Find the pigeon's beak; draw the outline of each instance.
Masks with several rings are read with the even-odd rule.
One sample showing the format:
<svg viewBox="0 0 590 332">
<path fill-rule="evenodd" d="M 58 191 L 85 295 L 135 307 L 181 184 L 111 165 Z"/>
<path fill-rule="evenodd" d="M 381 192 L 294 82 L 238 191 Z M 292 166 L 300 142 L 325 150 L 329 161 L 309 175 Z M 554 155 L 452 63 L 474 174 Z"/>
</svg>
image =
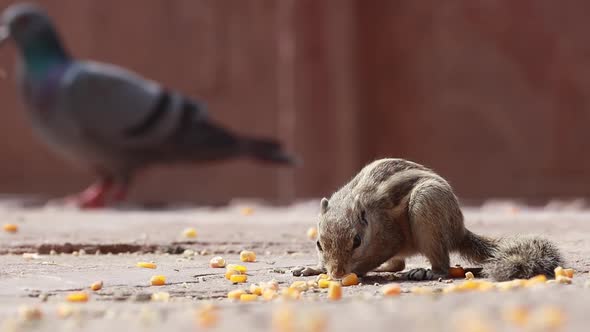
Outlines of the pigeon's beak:
<svg viewBox="0 0 590 332">
<path fill-rule="evenodd" d="M 0 47 L 4 45 L 4 44 L 9 38 L 9 32 L 7 27 L 3 25 L 1 26 L 0 27 Z"/>
</svg>

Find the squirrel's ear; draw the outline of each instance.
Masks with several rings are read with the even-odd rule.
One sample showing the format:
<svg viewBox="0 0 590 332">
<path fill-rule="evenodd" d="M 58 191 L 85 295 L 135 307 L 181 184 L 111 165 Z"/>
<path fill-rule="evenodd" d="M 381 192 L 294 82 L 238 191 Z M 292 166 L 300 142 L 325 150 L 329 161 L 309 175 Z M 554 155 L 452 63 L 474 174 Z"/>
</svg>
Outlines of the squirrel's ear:
<svg viewBox="0 0 590 332">
<path fill-rule="evenodd" d="M 325 214 L 327 211 L 329 206 L 329 202 L 327 198 L 323 197 L 325 198 L 322 198 L 320 206 L 320 212 L 321 214 Z"/>
</svg>

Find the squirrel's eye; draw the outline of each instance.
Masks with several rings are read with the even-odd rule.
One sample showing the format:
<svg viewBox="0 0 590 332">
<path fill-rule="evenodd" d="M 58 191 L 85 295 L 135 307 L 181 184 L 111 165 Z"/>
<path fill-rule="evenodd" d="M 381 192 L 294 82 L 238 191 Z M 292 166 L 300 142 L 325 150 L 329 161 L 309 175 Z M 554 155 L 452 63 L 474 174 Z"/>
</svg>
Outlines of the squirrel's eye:
<svg viewBox="0 0 590 332">
<path fill-rule="evenodd" d="M 354 237 L 353 244 L 353 249 L 355 249 L 359 247 L 361 243 L 361 238 L 359 234 L 358 234 Z"/>
<path fill-rule="evenodd" d="M 322 247 L 319 241 L 320 240 L 316 241 L 316 244 L 319 251 L 323 251 Z"/>
</svg>

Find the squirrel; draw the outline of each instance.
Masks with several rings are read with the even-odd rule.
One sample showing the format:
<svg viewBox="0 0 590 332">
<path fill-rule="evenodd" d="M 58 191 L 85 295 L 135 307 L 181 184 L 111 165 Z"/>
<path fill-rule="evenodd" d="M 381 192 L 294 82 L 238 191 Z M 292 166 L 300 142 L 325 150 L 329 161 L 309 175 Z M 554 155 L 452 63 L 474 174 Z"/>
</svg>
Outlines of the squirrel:
<svg viewBox="0 0 590 332">
<path fill-rule="evenodd" d="M 333 279 L 339 279 L 352 271 L 361 277 L 370 271 L 387 272 L 399 272 L 405 269 L 405 258 L 418 254 L 424 255 L 431 264 L 431 269 L 417 268 L 404 273 L 408 280 L 429 280 L 448 277 L 450 265 L 449 252 L 457 252 L 470 263 L 483 264 L 483 275 L 498 281 L 529 278 L 542 274 L 553 278 L 555 268 L 563 264 L 563 259 L 557 247 L 550 241 L 536 237 L 527 238 L 495 239 L 475 234 L 466 228 L 458 199 L 447 181 L 430 169 L 417 163 L 401 159 L 386 158 L 375 161 L 367 165 L 349 182 L 330 197 L 321 199 L 318 226 L 318 236 L 316 244 L 319 261 L 318 267 L 299 267 L 292 270 L 293 276 L 309 276 L 327 272 Z"/>
</svg>

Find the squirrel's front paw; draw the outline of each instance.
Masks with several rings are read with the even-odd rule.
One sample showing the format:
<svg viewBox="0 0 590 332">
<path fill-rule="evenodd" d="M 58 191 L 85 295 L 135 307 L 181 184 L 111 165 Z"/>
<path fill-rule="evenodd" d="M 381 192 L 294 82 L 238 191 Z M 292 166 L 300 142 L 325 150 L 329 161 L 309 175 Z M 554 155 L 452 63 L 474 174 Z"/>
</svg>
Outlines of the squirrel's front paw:
<svg viewBox="0 0 590 332">
<path fill-rule="evenodd" d="M 291 270 L 293 276 L 313 276 L 318 275 L 325 272 L 325 270 L 315 267 L 317 268 L 307 267 L 298 267 Z"/>
<path fill-rule="evenodd" d="M 428 269 L 420 268 L 416 268 L 407 272 L 406 275 L 407 280 L 420 281 L 428 280 L 432 280 L 435 279 L 435 275 L 432 270 Z"/>
</svg>

